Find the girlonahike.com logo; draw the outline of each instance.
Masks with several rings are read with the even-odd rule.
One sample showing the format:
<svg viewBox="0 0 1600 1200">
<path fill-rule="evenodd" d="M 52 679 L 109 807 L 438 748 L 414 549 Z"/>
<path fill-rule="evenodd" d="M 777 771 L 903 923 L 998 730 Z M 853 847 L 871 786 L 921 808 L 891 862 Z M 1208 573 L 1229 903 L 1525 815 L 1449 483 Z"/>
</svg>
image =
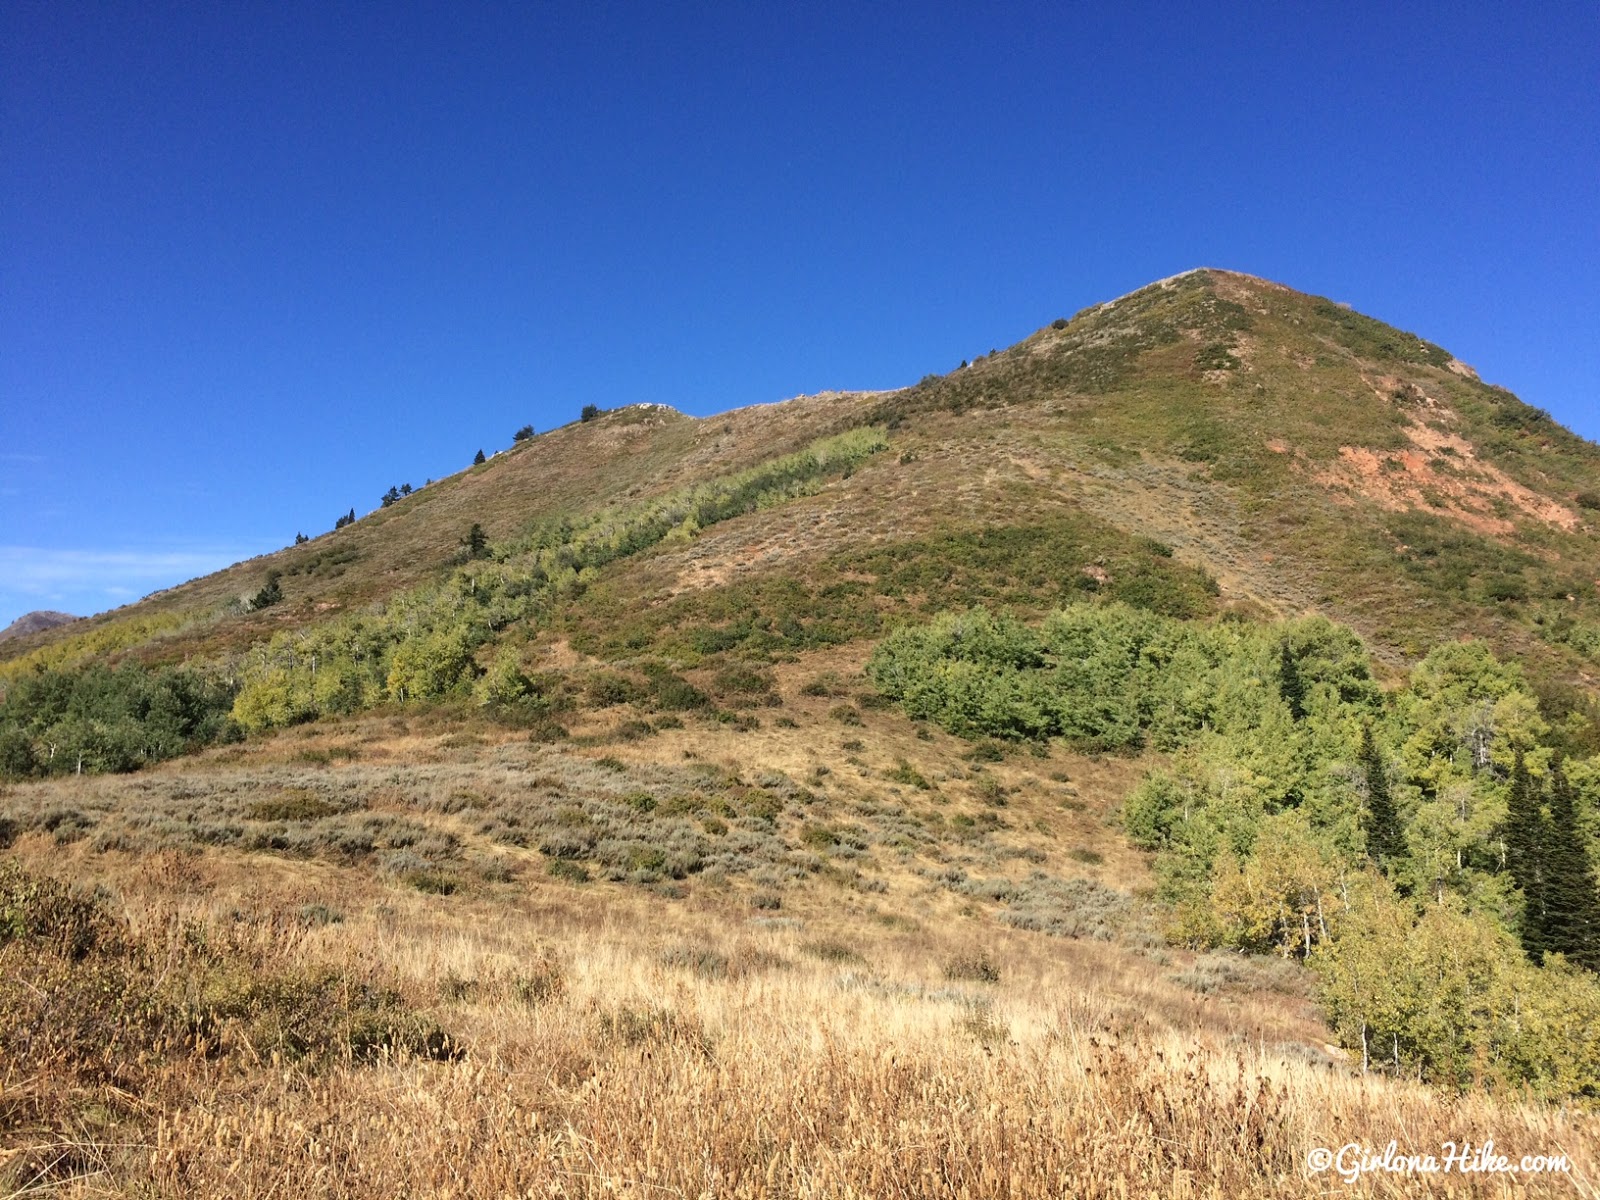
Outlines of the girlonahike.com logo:
<svg viewBox="0 0 1600 1200">
<path fill-rule="evenodd" d="M 1438 1153 L 1402 1153 L 1393 1139 L 1382 1150 L 1351 1142 L 1337 1149 L 1314 1147 L 1306 1153 L 1306 1167 L 1310 1174 L 1335 1173 L 1347 1184 L 1354 1184 L 1365 1175 L 1425 1175 L 1449 1173 L 1470 1174 L 1527 1175 L 1567 1173 L 1572 1169 L 1565 1154 L 1535 1154 L 1513 1159 L 1496 1151 L 1493 1139 L 1488 1139 L 1480 1147 L 1470 1143 L 1443 1142 Z"/>
</svg>

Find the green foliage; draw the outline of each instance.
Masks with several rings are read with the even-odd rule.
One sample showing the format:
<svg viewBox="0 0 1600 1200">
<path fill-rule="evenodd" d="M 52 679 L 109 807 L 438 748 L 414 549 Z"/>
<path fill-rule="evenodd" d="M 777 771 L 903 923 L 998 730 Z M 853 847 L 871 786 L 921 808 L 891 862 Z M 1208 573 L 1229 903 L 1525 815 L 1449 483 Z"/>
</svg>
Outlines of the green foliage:
<svg viewBox="0 0 1600 1200">
<path fill-rule="evenodd" d="M 591 403 L 583 406 L 580 415 L 580 421 L 587 423 L 594 420 L 601 415 L 601 411 L 597 405 Z"/>
<path fill-rule="evenodd" d="M 467 563 L 446 580 L 393 596 L 382 608 L 333 620 L 306 631 L 282 634 L 252 649 L 232 714 L 240 726 L 252 731 L 361 709 L 386 700 L 408 703 L 476 694 L 481 702 L 504 710 L 521 695 L 515 675 L 502 668 L 494 682 L 481 686 L 478 652 L 513 622 L 546 620 L 558 604 L 583 592 L 597 571 L 672 538 L 690 538 L 699 528 L 809 492 L 828 476 L 849 469 L 887 445 L 880 431 L 866 428 L 823 439 L 804 450 L 714 482 L 690 487 L 646 503 L 602 512 L 583 520 L 542 523 L 514 542 L 486 548 L 486 558 Z M 655 690 L 664 707 L 698 707 L 698 693 L 681 680 L 663 680 Z"/>
<path fill-rule="evenodd" d="M 9 682 L 0 709 L 0 775 L 14 778 L 80 772 L 127 771 L 236 735 L 228 716 L 234 694 L 229 685 L 186 668 L 149 669 L 127 663 L 115 671 L 100 665 L 65 671 L 40 670 Z"/>
<path fill-rule="evenodd" d="M 1213 342 L 1202 347 L 1196 353 L 1194 363 L 1196 369 L 1201 371 L 1224 370 L 1236 370 L 1240 365 L 1239 359 L 1233 354 L 1231 345 L 1224 342 Z"/>
<path fill-rule="evenodd" d="M 70 627 L 80 631 L 38 647 L 27 654 L 0 663 L 0 685 L 25 678 L 40 671 L 63 670 L 85 665 L 100 664 L 124 651 L 150 641 L 180 633 L 198 620 L 192 616 L 169 612 L 153 612 L 121 617 L 113 620 L 76 622 Z"/>
<path fill-rule="evenodd" d="M 664 603 L 641 608 L 630 590 L 615 593 L 601 580 L 586 590 L 582 604 L 567 607 L 562 622 L 578 650 L 608 657 L 631 657 L 645 650 L 690 664 L 709 655 L 737 654 L 749 658 L 776 657 L 874 636 L 905 614 L 981 604 L 1008 604 L 1039 611 L 1088 596 L 1131 599 L 1183 617 L 1207 614 L 1215 607 L 1215 584 L 1204 573 L 1173 560 L 1170 549 L 1149 539 L 1133 538 L 1085 514 L 1044 517 L 1014 526 L 945 529 L 907 541 L 839 552 L 794 571 L 779 570 L 746 576 L 721 586 L 688 592 Z"/>
<path fill-rule="evenodd" d="M 1371 724 L 1362 726 L 1361 742 L 1357 754 L 1366 795 L 1361 815 L 1368 857 L 1381 868 L 1387 869 L 1405 855 L 1405 842 L 1400 820 L 1393 802 L 1389 785 L 1387 767 L 1374 739 Z"/>
<path fill-rule="evenodd" d="M 1474 533 L 1433 514 L 1416 512 L 1396 515 L 1388 520 L 1388 529 L 1399 547 L 1398 562 L 1407 575 L 1435 590 L 1496 602 L 1563 595 L 1567 585 L 1547 565 L 1528 553 Z"/>
<path fill-rule="evenodd" d="M 1533 781 L 1522 753 L 1517 754 L 1509 786 L 1504 827 L 1505 859 L 1524 905 L 1517 931 L 1523 948 L 1533 962 L 1543 963 L 1547 955 L 1559 953 L 1578 965 L 1600 972 L 1600 894 L 1585 834 L 1578 823 L 1575 791 L 1560 760 L 1552 762 L 1543 796 Z"/>
<path fill-rule="evenodd" d="M 1394 362 L 1441 367 L 1451 362 L 1451 354 L 1437 346 L 1331 301 L 1319 300 L 1313 306 L 1314 315 L 1327 323 L 1336 342 L 1361 357 L 1380 362 Z"/>
<path fill-rule="evenodd" d="M 519 444 L 533 438 L 535 432 L 534 427 L 530 424 L 526 424 L 514 432 L 512 440 L 514 444 Z"/>
<path fill-rule="evenodd" d="M 1497 661 L 1482 643 L 1446 642 L 1417 664 L 1405 686 L 1386 696 L 1377 688 L 1360 638 L 1320 618 L 1269 625 L 1184 622 L 1121 605 L 1080 603 L 1033 626 L 977 608 L 897 630 L 874 651 L 867 672 L 906 711 L 967 737 L 1057 738 L 1102 751 L 1152 744 L 1172 752 L 1169 765 L 1151 772 L 1124 803 L 1123 822 L 1134 842 L 1156 853 L 1155 872 L 1177 937 L 1190 943 L 1298 957 L 1319 968 L 1331 1017 L 1353 1048 L 1366 1044 L 1373 1063 L 1454 1086 L 1528 1084 L 1551 1095 L 1600 1094 L 1600 1038 L 1580 1028 L 1600 1010 L 1600 980 L 1575 968 L 1600 966 L 1600 902 L 1594 868 L 1595 821 L 1577 815 L 1600 800 L 1600 759 L 1564 767 L 1546 742 L 1551 730 L 1518 667 Z M 1531 997 L 1519 1019 L 1516 996 Z"/>
<path fill-rule="evenodd" d="M 1541 970 L 1527 961 L 1504 929 L 1471 913 L 1458 898 L 1426 905 L 1421 911 L 1376 889 L 1358 896 L 1340 918 L 1340 936 L 1313 960 L 1320 979 L 1319 995 L 1343 1043 L 1362 1055 L 1367 1065 L 1459 1089 L 1476 1087 L 1513 1093 L 1528 1088 L 1547 1098 L 1600 1097 L 1600 990 L 1591 976 L 1556 961 Z"/>
<path fill-rule="evenodd" d="M 291 577 L 302 576 L 320 579 L 335 578 L 343 574 L 349 565 L 359 560 L 361 555 L 356 547 L 348 545 L 326 547 L 315 552 L 307 552 L 290 558 L 282 572 L 284 576 Z"/>
<path fill-rule="evenodd" d="M 250 606 L 252 610 L 260 610 L 277 604 L 284 598 L 280 582 L 281 572 L 277 570 L 271 570 L 268 574 L 265 584 L 251 599 Z"/>
<path fill-rule="evenodd" d="M 1089 750 L 1128 750 L 1150 742 L 1164 748 L 1176 747 L 1201 728 L 1253 730 L 1269 719 L 1288 724 L 1294 719 L 1275 688 L 1261 687 L 1272 676 L 1277 643 L 1259 629 L 1191 624 L 1115 602 L 1101 605 L 1081 604 L 1052 613 L 1037 630 L 981 609 L 936 617 L 928 625 L 903 627 L 879 645 L 867 668 L 883 694 L 901 703 L 910 717 L 931 720 L 952 732 L 971 737 L 1032 738 L 1058 737 Z M 1375 692 L 1364 659 L 1350 657 L 1351 636 L 1322 620 L 1290 625 L 1276 636 L 1298 639 L 1303 704 L 1318 712 L 1347 697 L 1365 704 Z"/>
<path fill-rule="evenodd" d="M 473 459 L 473 466 L 482 465 L 486 462 L 486 457 L 483 450 L 480 447 L 477 451 Z"/>
<path fill-rule="evenodd" d="M 974 370 L 927 376 L 913 388 L 884 399 L 878 409 L 877 418 L 886 420 L 932 410 L 958 412 L 993 407 L 1025 397 L 1063 393 L 1106 394 L 1126 385 L 1137 375 L 1143 357 L 1181 342 L 1187 332 L 1198 333 L 1209 342 L 1232 344 L 1232 335 L 1252 327 L 1251 315 L 1238 303 L 1218 297 L 1203 270 L 1145 288 L 1111 303 L 1086 310 L 1064 325 L 1053 325 L 1046 345 L 1036 354 L 1004 354 L 1005 386 L 996 388 L 991 372 Z"/>
</svg>

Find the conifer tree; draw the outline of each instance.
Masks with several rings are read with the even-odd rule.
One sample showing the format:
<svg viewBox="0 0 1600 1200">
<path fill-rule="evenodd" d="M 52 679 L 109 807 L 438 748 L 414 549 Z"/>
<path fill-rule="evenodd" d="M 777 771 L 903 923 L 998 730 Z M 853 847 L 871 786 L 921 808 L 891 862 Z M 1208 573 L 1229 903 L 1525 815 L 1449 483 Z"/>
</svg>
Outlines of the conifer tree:
<svg viewBox="0 0 1600 1200">
<path fill-rule="evenodd" d="M 1595 872 L 1577 825 L 1573 790 L 1559 759 L 1553 762 L 1549 787 L 1549 816 L 1544 825 L 1545 892 L 1539 941 L 1545 953 L 1559 952 L 1590 970 L 1600 971 L 1600 894 L 1597 890 Z"/>
<path fill-rule="evenodd" d="M 1371 724 L 1363 726 L 1358 758 L 1366 786 L 1367 802 L 1361 815 L 1369 859 L 1387 871 L 1406 851 L 1406 844 L 1388 784 L 1386 765 L 1373 737 Z"/>
<path fill-rule="evenodd" d="M 265 585 L 255 595 L 251 601 L 251 608 L 257 610 L 272 606 L 282 601 L 283 595 L 280 583 L 281 572 L 273 570 L 268 573 Z"/>
<path fill-rule="evenodd" d="M 484 452 L 481 448 L 477 451 L 473 461 L 473 465 L 482 465 L 486 460 Z"/>
<path fill-rule="evenodd" d="M 1546 851 L 1550 841 L 1538 794 L 1531 779 L 1521 750 L 1515 756 L 1507 801 L 1507 814 L 1504 832 L 1506 866 L 1523 895 L 1524 909 L 1518 932 L 1524 950 L 1532 961 L 1540 963 L 1547 948 L 1544 936 L 1549 926 Z"/>
<path fill-rule="evenodd" d="M 1294 720 L 1301 721 L 1307 716 L 1305 686 L 1300 672 L 1298 659 L 1286 639 L 1280 644 L 1279 683 L 1280 694 L 1287 705 Z"/>
</svg>

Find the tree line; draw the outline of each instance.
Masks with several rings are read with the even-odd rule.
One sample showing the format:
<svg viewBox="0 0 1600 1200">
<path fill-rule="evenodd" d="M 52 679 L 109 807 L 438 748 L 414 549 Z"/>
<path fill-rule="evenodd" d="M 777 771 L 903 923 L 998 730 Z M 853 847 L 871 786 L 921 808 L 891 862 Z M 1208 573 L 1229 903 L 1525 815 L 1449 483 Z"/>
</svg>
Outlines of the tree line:
<svg viewBox="0 0 1600 1200">
<path fill-rule="evenodd" d="M 867 668 L 879 687 L 911 714 L 968 737 L 1059 738 L 1094 753 L 1156 747 L 1168 756 L 1127 798 L 1121 818 L 1136 843 L 1151 851 L 1173 938 L 1185 943 L 1296 957 L 1316 970 L 1323 1004 L 1342 1039 L 1370 1065 L 1456 1086 L 1531 1087 L 1546 1094 L 1600 1096 L 1600 902 L 1593 869 L 1600 824 L 1600 759 L 1563 757 L 1564 731 L 1552 727 L 1517 664 L 1501 662 L 1480 642 L 1450 642 L 1429 653 L 1397 688 L 1380 688 L 1358 635 L 1320 618 L 1271 624 L 1179 621 L 1119 605 L 1084 604 L 1054 613 L 1036 627 L 977 609 L 899 630 L 879 646 Z"/>
</svg>

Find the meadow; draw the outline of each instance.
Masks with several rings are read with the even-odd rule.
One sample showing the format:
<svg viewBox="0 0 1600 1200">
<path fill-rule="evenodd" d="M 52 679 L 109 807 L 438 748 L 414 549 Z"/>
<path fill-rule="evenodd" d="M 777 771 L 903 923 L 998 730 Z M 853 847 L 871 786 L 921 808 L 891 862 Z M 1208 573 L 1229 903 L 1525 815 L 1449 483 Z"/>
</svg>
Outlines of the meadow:
<svg viewBox="0 0 1600 1200">
<path fill-rule="evenodd" d="M 13 784 L 2 798 L 15 874 L 4 896 L 0 1194 L 78 1196 L 1216 1196 L 1593 1194 L 1597 1144 L 1592 1117 L 1560 1106 L 1441 1091 L 1360 1069 L 1327 1039 L 1305 969 L 1278 957 L 1175 949 L 1154 932 L 1149 869 L 1113 821 L 1141 762 L 1048 749 L 1044 757 L 929 731 L 851 691 L 843 659 L 830 673 L 779 667 L 774 684 L 792 724 L 739 729 L 704 716 L 640 739 L 609 709 L 585 711 L 560 745 L 494 727 L 380 714 L 281 734 L 131 775 Z M 1415 1152 L 1490 1137 L 1503 1152 L 1569 1155 L 1571 1172 L 1518 1181 L 1482 1175 L 1366 1176 L 1354 1188 L 1304 1167 L 1311 1149 L 1394 1139 Z M 682 873 L 606 848 L 653 823 L 651 845 L 692 835 L 723 847 Z M 587 825 L 605 827 L 582 855 L 547 839 Z M 832 716 L 848 700 L 859 724 Z"/>
</svg>

